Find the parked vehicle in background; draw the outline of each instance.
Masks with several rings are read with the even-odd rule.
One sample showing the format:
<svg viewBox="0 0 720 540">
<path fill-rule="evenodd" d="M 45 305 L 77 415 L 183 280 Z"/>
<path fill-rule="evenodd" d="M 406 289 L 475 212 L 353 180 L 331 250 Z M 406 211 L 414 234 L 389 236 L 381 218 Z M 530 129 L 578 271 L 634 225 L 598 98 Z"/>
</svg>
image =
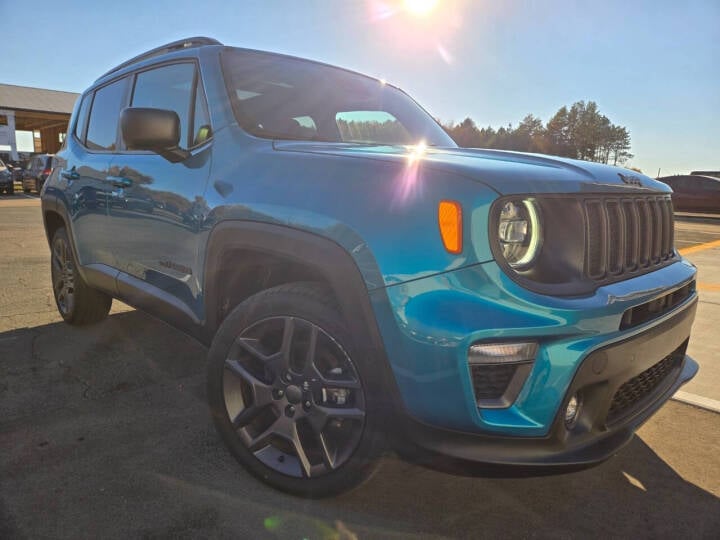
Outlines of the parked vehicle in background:
<svg viewBox="0 0 720 540">
<path fill-rule="evenodd" d="M 5 164 L 1 159 L 0 161 L 0 193 L 4 192 L 12 195 L 14 192 L 14 181 L 13 176 L 11 171 Z"/>
<path fill-rule="evenodd" d="M 704 176 L 709 176 L 717 178 L 720 178 L 720 171 L 693 171 L 689 174 L 693 175 Z"/>
<path fill-rule="evenodd" d="M 716 178 L 711 176 L 689 175 L 678 175 L 658 178 L 658 180 L 668 185 L 673 189 L 672 200 L 675 211 L 707 213 L 720 213 L 720 178 Z"/>
<path fill-rule="evenodd" d="M 24 175 L 24 169 L 20 162 L 14 161 L 16 162 L 6 162 L 6 166 L 11 172 L 14 181 L 19 182 L 23 181 Z"/>
<path fill-rule="evenodd" d="M 65 321 L 76 326 L 103 320 L 116 297 L 165 320 L 209 345 L 207 393 L 213 420 L 229 451 L 255 476 L 274 487 L 300 495 L 323 496 L 349 489 L 370 475 L 381 449 L 399 445 L 402 455 L 420 454 L 546 471 L 588 467 L 608 459 L 633 438 L 634 432 L 698 371 L 698 365 L 685 354 L 697 305 L 696 270 L 674 249 L 672 205 L 669 186 L 622 168 L 556 157 L 458 147 L 435 120 L 403 91 L 382 81 L 328 65 L 277 54 L 227 47 L 209 38 L 191 38 L 156 48 L 102 75 L 77 101 L 66 140 L 42 194 L 43 217 L 51 252 L 51 276 L 57 308 Z"/>
<path fill-rule="evenodd" d="M 31 158 L 23 176 L 22 185 L 22 189 L 26 194 L 33 190 L 39 193 L 43 186 L 52 169 L 53 158 L 54 154 L 39 154 Z"/>
</svg>

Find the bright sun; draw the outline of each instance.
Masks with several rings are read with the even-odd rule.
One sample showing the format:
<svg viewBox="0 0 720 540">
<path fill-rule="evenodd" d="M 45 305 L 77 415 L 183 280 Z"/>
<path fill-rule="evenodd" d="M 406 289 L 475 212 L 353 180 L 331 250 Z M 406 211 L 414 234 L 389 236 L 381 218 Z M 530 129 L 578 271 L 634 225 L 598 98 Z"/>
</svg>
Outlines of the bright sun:
<svg viewBox="0 0 720 540">
<path fill-rule="evenodd" d="M 427 15 L 437 6 L 438 0 L 404 0 L 404 5 L 406 10 L 413 14 L 422 16 Z"/>
</svg>

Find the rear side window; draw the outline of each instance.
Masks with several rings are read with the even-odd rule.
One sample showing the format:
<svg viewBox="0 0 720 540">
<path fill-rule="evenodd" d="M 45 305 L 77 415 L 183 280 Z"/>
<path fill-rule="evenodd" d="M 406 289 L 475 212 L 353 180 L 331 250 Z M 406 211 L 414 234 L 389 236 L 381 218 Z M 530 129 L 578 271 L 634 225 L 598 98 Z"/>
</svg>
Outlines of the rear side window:
<svg viewBox="0 0 720 540">
<path fill-rule="evenodd" d="M 395 144 L 399 142 L 406 144 L 412 144 L 412 138 L 402 124 L 390 113 L 383 111 L 371 111 L 355 110 L 336 113 L 336 121 L 342 142 L 378 143 Z"/>
<path fill-rule="evenodd" d="M 712 179 L 704 178 L 699 180 L 698 184 L 700 189 L 705 192 L 712 193 L 720 192 L 720 182 Z"/>
<path fill-rule="evenodd" d="M 189 130 L 189 121 L 191 113 L 191 105 L 194 87 L 195 66 L 190 63 L 182 63 L 169 65 L 139 73 L 136 79 L 131 105 L 133 107 L 144 107 L 171 110 L 178 114 L 181 130 L 179 147 L 188 148 Z"/>
<path fill-rule="evenodd" d="M 120 111 L 123 106 L 128 79 L 125 78 L 96 90 L 89 119 L 86 140 L 86 146 L 91 149 L 102 150 L 117 150 L 116 146 Z"/>
<path fill-rule="evenodd" d="M 85 133 L 87 125 L 88 115 L 89 110 L 92 99 L 92 95 L 91 93 L 84 96 L 79 110 L 74 133 L 77 138 L 84 143 L 85 139 Z"/>
</svg>

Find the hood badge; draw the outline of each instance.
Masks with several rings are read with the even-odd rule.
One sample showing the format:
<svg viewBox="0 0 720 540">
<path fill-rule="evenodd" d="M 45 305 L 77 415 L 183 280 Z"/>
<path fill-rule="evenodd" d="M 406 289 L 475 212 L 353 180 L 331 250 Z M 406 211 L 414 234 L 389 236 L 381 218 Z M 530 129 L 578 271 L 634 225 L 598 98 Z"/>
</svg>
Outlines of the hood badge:
<svg viewBox="0 0 720 540">
<path fill-rule="evenodd" d="M 618 175 L 625 184 L 638 186 L 642 186 L 642 181 L 638 176 L 630 174 L 626 174 L 618 173 Z"/>
</svg>

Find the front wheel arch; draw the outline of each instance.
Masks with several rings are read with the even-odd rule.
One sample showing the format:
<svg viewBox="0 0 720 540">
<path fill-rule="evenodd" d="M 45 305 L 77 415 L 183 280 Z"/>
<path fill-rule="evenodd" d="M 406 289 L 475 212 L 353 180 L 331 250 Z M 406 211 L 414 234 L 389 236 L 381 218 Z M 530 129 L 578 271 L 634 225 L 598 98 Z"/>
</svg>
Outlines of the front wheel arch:
<svg viewBox="0 0 720 540">
<path fill-rule="evenodd" d="M 354 259 L 342 246 L 327 238 L 308 232 L 280 225 L 233 220 L 219 223 L 211 232 L 205 256 L 205 309 L 206 317 L 203 340 L 209 344 L 222 321 L 223 304 L 227 298 L 223 293 L 221 278 L 229 263 L 232 272 L 232 253 L 244 253 L 246 257 L 272 256 L 293 263 L 300 264 L 313 274 L 302 278 L 322 282 L 334 297 L 341 315 L 346 322 L 363 356 L 373 359 L 378 375 L 378 382 L 382 387 L 381 394 L 389 417 L 404 409 L 394 375 L 389 364 L 366 282 Z"/>
</svg>

